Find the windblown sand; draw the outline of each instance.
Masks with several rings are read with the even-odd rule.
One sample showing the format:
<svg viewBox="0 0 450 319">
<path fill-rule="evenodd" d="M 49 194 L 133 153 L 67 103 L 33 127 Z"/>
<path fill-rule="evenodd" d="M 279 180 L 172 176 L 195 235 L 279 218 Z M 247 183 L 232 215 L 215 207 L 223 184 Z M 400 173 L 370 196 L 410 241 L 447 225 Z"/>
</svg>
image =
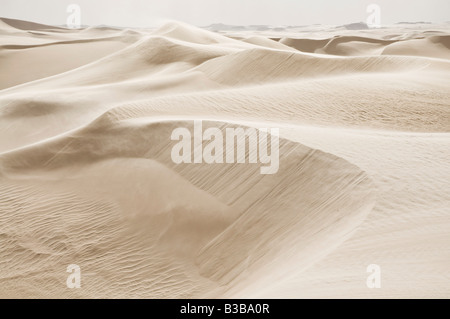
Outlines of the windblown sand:
<svg viewBox="0 0 450 319">
<path fill-rule="evenodd" d="M 413 25 L 371 30 L 317 29 L 267 33 L 262 32 L 216 33 L 174 22 L 167 23 L 155 30 L 126 30 L 103 27 L 71 30 L 2 18 L 0 32 L 0 298 L 383 298 L 450 297 L 450 25 Z M 203 119 L 205 127 L 271 127 L 280 129 L 280 170 L 275 175 L 261 175 L 257 164 L 174 164 L 171 158 L 171 132 L 178 127 L 192 128 L 193 119 Z M 372 263 L 381 267 L 381 288 L 368 289 L 366 267 Z M 81 266 L 81 289 L 67 289 L 67 265 Z"/>
</svg>

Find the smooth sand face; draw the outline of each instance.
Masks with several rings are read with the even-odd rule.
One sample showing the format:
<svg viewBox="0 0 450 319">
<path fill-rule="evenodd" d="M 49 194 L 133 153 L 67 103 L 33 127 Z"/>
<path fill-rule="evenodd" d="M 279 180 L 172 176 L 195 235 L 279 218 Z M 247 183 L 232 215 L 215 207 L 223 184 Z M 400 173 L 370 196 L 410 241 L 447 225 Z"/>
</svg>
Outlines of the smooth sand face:
<svg viewBox="0 0 450 319">
<path fill-rule="evenodd" d="M 0 297 L 84 298 L 229 298 L 318 298 L 450 297 L 450 164 L 450 26 L 404 26 L 375 30 L 296 30 L 288 32 L 265 32 L 215 33 L 179 23 L 168 23 L 155 30 L 122 30 L 107 28 L 69 30 L 3 18 L 0 22 L 0 64 Z M 194 131 L 194 118 L 203 120 L 203 129 L 279 128 L 279 170 L 274 175 L 261 175 L 260 164 L 175 164 L 172 158 L 172 132 L 179 127 Z M 373 263 L 381 267 L 381 289 L 368 289 L 366 268 Z M 69 264 L 81 267 L 81 289 L 69 289 L 66 284 Z"/>
</svg>

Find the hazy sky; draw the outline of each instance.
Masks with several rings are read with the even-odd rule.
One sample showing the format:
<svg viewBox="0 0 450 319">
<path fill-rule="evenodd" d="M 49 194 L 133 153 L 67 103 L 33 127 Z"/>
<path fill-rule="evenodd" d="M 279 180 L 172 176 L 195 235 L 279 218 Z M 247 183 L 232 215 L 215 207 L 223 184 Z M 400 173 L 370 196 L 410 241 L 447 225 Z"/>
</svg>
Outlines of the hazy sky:
<svg viewBox="0 0 450 319">
<path fill-rule="evenodd" d="M 70 3 L 78 4 L 81 8 L 81 24 L 86 25 L 93 25 L 104 24 L 108 25 L 141 27 L 154 26 L 164 19 L 174 19 L 200 26 L 221 22 L 227 24 L 243 25 L 258 24 L 281 25 L 330 24 L 344 24 L 353 22 L 366 21 L 367 16 L 366 9 L 369 4 L 376 3 L 381 7 L 381 24 L 390 24 L 402 21 L 415 22 L 419 21 L 440 22 L 450 21 L 450 0 L 296 0 L 0 0 L 0 16 L 58 25 L 65 24 L 68 14 L 65 10 Z"/>
</svg>

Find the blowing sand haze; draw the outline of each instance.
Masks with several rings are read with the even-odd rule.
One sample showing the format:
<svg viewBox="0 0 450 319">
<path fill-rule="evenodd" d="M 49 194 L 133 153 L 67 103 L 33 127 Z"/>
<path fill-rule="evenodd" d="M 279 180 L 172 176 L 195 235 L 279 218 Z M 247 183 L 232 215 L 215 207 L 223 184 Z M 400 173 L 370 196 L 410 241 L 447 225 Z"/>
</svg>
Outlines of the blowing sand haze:
<svg viewBox="0 0 450 319">
<path fill-rule="evenodd" d="M 223 25 L 203 29 L 172 20 L 154 29 L 101 27 L 65 28 L 6 18 L 0 19 L 0 298 L 450 298 L 450 24 L 400 24 L 377 29 L 317 26 L 276 29 L 228 28 Z"/>
</svg>

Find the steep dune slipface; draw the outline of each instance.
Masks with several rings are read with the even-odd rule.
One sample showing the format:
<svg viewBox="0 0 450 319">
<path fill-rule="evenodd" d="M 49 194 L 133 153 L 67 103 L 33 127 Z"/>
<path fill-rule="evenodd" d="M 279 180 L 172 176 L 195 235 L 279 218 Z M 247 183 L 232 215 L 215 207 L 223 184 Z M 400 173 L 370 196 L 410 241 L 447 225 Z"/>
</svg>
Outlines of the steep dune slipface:
<svg viewBox="0 0 450 319">
<path fill-rule="evenodd" d="M 250 164 L 241 164 L 174 164 L 171 158 L 171 133 L 175 128 L 184 127 L 193 130 L 191 121 L 153 123 L 114 120 L 109 122 L 98 121 L 76 133 L 51 141 L 2 155 L 1 189 L 9 195 L 1 200 L 3 245 L 2 254 L 8 256 L 0 276 L 7 281 L 8 296 L 62 297 L 71 295 L 70 291 L 63 289 L 65 262 L 80 264 L 90 275 L 84 283 L 84 297 L 191 297 L 250 296 L 287 277 L 297 275 L 322 258 L 350 236 L 371 210 L 374 202 L 370 181 L 361 170 L 341 159 L 286 140 L 280 140 L 280 172 L 273 175 L 260 175 L 260 165 Z M 224 131 L 237 125 L 204 121 L 203 128 L 217 127 Z M 11 225 L 21 225 L 19 230 Z M 178 278 L 172 283 L 168 278 Z"/>
<path fill-rule="evenodd" d="M 317 50 L 323 48 L 329 41 L 329 39 L 301 39 L 287 38 L 283 38 L 279 40 L 279 42 L 290 47 L 294 48 L 299 51 L 311 53 L 315 53 L 316 51 Z"/>
</svg>

